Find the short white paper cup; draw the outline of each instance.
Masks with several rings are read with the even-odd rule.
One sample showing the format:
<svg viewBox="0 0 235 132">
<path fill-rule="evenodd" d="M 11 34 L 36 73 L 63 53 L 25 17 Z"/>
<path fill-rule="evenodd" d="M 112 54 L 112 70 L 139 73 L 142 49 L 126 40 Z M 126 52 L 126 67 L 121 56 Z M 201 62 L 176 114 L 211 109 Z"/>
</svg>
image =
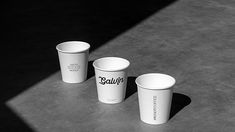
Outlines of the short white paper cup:
<svg viewBox="0 0 235 132">
<path fill-rule="evenodd" d="M 136 82 L 138 89 L 139 111 L 140 109 L 140 119 L 144 122 L 150 124 L 161 124 L 166 123 L 169 119 L 171 104 L 172 100 L 173 86 L 176 82 L 174 78 L 168 75 L 159 73 L 150 73 L 148 74 L 144 74 L 138 77 L 137 78 L 135 82 Z"/>
<path fill-rule="evenodd" d="M 80 41 L 66 41 L 68 42 L 64 42 L 57 45 L 56 48 L 58 52 L 59 59 L 61 72 L 63 81 L 69 83 L 80 83 L 86 80 L 87 76 L 87 70 L 89 51 L 90 46 L 88 43 Z"/>
<path fill-rule="evenodd" d="M 127 80 L 127 68 L 129 67 L 130 63 L 128 60 L 122 58 L 116 57 L 106 57 L 95 60 L 93 63 L 93 65 L 95 69 L 96 82 L 97 88 L 98 97 L 99 101 L 104 103 L 111 104 L 119 103 L 123 101 L 125 97 Z"/>
</svg>

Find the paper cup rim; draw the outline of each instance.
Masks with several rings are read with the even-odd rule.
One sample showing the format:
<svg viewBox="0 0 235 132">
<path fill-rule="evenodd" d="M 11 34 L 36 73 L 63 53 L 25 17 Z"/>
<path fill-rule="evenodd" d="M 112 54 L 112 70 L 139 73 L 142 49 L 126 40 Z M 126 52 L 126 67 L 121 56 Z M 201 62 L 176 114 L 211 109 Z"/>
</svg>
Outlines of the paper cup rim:
<svg viewBox="0 0 235 132">
<path fill-rule="evenodd" d="M 128 60 L 120 57 L 103 57 L 101 58 L 100 58 L 94 61 L 93 63 L 93 67 L 98 70 L 109 72 L 120 71 L 125 69 L 129 67 L 130 63 Z M 113 59 L 121 61 L 123 61 L 127 64 L 126 65 L 118 68 L 109 69 L 105 68 L 102 68 L 97 66 L 97 62 L 102 61 L 100 60 L 104 60 L 105 59 Z"/>
<path fill-rule="evenodd" d="M 86 42 L 82 41 L 66 41 L 64 42 L 63 42 L 57 45 L 56 47 L 57 51 L 65 53 L 72 53 L 70 54 L 74 53 L 77 53 L 84 52 L 90 49 L 90 44 Z M 63 50 L 60 48 L 64 45 L 68 45 L 66 44 L 70 44 L 73 45 L 71 44 L 75 45 L 79 44 L 80 46 L 82 44 L 84 47 L 80 49 L 74 50 L 70 51 L 72 50 Z"/>
<path fill-rule="evenodd" d="M 143 74 L 137 77 L 135 81 L 135 82 L 137 85 L 138 86 L 141 88 L 143 88 L 149 90 L 162 90 L 172 88 L 172 86 L 174 86 L 176 82 L 176 79 L 173 77 L 167 74 L 159 73 L 145 73 L 147 74 Z M 152 76 L 150 75 L 154 76 L 152 75 L 159 76 L 163 76 L 167 77 L 170 81 L 171 82 L 167 85 L 161 86 L 145 86 L 139 83 L 139 79 L 146 76 Z"/>
</svg>

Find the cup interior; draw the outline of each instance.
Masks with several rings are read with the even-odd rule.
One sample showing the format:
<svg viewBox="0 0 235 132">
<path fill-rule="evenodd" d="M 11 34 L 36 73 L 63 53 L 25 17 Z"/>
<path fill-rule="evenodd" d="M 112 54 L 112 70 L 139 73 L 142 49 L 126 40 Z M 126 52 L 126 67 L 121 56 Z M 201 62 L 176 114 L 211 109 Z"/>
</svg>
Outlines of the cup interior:
<svg viewBox="0 0 235 132">
<path fill-rule="evenodd" d="M 69 41 L 61 43 L 56 46 L 56 49 L 61 52 L 72 53 L 82 52 L 87 50 L 91 47 L 90 46 L 88 43 L 80 41 Z"/>
<path fill-rule="evenodd" d="M 106 57 L 98 59 L 93 62 L 93 66 L 97 69 L 104 71 L 116 71 L 126 69 L 130 64 L 131 63 L 127 60 L 122 58 L 116 57 Z"/>
<path fill-rule="evenodd" d="M 158 73 L 150 73 L 148 74 L 144 74 L 138 77 L 137 76 L 136 83 L 137 85 L 143 88 L 150 89 L 166 89 L 171 87 L 175 84 L 176 80 L 171 76 L 166 74 Z"/>
</svg>

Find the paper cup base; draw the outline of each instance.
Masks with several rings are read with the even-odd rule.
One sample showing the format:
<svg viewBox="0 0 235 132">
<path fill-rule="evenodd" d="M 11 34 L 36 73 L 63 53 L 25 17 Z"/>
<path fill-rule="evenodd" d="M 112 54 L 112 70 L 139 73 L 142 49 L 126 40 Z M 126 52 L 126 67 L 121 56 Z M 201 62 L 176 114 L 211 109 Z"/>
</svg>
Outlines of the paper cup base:
<svg viewBox="0 0 235 132">
<path fill-rule="evenodd" d="M 62 79 L 63 82 L 68 83 L 81 83 L 85 81 L 86 80 L 80 81 L 70 81 L 64 80 Z"/>
<path fill-rule="evenodd" d="M 107 104 L 117 104 L 123 102 L 123 100 L 114 101 L 110 101 L 99 99 L 97 99 L 101 102 Z"/>
<path fill-rule="evenodd" d="M 141 120 L 141 121 L 147 124 L 154 125 L 158 125 L 163 124 L 168 122 L 168 120 L 160 122 L 152 122 L 146 121 L 142 119 Z"/>
</svg>

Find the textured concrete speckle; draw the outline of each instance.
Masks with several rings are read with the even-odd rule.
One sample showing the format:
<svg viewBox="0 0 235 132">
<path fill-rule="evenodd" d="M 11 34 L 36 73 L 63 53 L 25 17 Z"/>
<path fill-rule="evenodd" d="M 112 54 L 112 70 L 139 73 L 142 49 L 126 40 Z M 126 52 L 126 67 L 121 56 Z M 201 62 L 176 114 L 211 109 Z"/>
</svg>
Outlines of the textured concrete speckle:
<svg viewBox="0 0 235 132">
<path fill-rule="evenodd" d="M 208 132 L 231 131 L 235 129 L 235 55 L 235 1 L 203 0 L 180 0 L 150 17 L 139 24 L 91 53 L 90 60 L 106 56 L 116 56 L 123 57 L 130 60 L 129 76 L 137 76 L 144 73 L 153 72 L 160 72 L 169 74 L 173 76 L 177 79 L 177 83 L 175 87 L 175 92 L 183 94 L 191 99 L 191 102 L 172 117 L 167 124 L 155 126 L 148 125 L 140 121 L 139 116 L 137 93 L 133 94 L 122 103 L 114 105 L 108 105 L 98 102 L 94 77 L 89 78 L 87 81 L 81 84 L 66 84 L 61 81 L 59 72 L 44 80 L 18 96 L 9 101 L 8 105 L 18 113 L 38 131 L 102 131 L 160 131 L 165 132 L 176 131 L 206 131 Z"/>
</svg>

